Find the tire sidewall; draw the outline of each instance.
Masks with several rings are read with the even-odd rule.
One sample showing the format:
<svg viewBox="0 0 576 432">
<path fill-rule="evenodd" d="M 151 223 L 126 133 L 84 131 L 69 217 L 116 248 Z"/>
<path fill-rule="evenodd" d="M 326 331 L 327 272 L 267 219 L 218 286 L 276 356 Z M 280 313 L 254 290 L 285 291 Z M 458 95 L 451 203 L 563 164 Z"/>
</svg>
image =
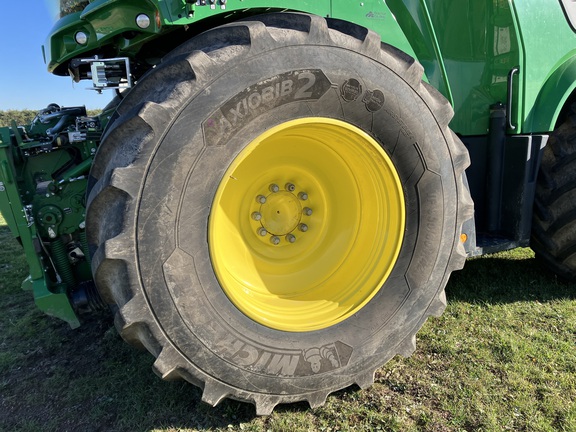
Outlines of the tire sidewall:
<svg viewBox="0 0 576 432">
<path fill-rule="evenodd" d="M 294 394 L 322 388 L 338 388 L 351 383 L 354 375 L 379 366 L 396 352 L 405 339 L 411 337 L 425 318 L 425 312 L 443 287 L 456 228 L 456 189 L 453 168 L 443 133 L 430 109 L 416 90 L 382 63 L 346 49 L 327 46 L 292 46 L 247 57 L 216 77 L 190 98 L 167 128 L 147 162 L 145 183 L 137 200 L 136 244 L 139 282 L 158 324 L 166 336 L 192 364 L 232 386 L 252 391 L 281 394 Z M 243 148 L 268 129 L 287 121 L 311 116 L 337 118 L 364 130 L 380 143 L 393 161 L 402 182 L 406 205 L 406 231 L 399 257 L 391 274 L 374 298 L 352 317 L 327 329 L 301 333 L 282 332 L 265 327 L 247 318 L 226 297 L 212 269 L 207 233 L 212 201 L 226 169 Z M 292 91 L 264 103 L 263 90 L 292 79 Z M 295 95 L 302 84 L 308 85 L 302 74 L 315 75 L 315 85 L 300 93 L 311 96 L 298 99 Z M 214 125 L 225 125 L 228 129 L 214 133 L 208 129 Z M 254 95 L 250 106 L 250 95 L 260 94 L 260 105 Z M 230 114 L 230 108 L 245 115 Z"/>
</svg>

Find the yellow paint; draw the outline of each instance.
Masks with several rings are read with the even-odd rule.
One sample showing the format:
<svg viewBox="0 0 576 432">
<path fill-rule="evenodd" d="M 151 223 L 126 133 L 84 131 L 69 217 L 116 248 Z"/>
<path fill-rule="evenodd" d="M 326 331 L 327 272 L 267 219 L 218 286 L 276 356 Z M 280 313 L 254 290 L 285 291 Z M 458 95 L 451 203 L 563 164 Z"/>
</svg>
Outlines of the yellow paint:
<svg viewBox="0 0 576 432">
<path fill-rule="evenodd" d="M 401 182 L 391 159 L 374 138 L 351 124 L 334 119 L 311 117 L 286 122 L 272 128 L 247 145 L 227 170 L 214 198 L 209 224 L 209 243 L 212 265 L 223 290 L 235 306 L 254 321 L 270 328 L 292 332 L 314 331 L 332 326 L 355 314 L 376 295 L 390 274 L 399 254 L 405 227 L 405 204 Z M 288 190 L 290 184 L 296 185 L 293 191 Z M 278 185 L 276 193 L 271 185 Z"/>
</svg>

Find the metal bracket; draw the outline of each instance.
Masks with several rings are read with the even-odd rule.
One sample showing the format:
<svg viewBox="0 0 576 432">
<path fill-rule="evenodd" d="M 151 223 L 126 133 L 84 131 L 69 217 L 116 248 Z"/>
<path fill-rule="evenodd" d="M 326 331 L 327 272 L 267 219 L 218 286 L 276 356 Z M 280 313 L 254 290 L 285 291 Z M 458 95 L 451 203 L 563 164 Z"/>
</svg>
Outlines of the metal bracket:
<svg viewBox="0 0 576 432">
<path fill-rule="evenodd" d="M 106 89 L 127 89 L 133 86 L 131 75 L 129 58 L 121 58 L 101 59 L 97 57 L 91 59 L 83 59 L 79 61 L 89 64 L 91 72 L 89 76 L 92 80 L 94 89 L 99 92 Z"/>
</svg>

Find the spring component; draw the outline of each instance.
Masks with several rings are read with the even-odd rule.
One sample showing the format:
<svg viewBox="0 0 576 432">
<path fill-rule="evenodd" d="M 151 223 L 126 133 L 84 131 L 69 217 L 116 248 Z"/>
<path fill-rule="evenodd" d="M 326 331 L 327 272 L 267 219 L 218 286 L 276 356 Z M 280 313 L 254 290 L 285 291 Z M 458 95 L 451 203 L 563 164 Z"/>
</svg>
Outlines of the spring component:
<svg viewBox="0 0 576 432">
<path fill-rule="evenodd" d="M 108 305 L 104 302 L 92 280 L 91 281 L 81 282 L 71 295 L 71 300 L 74 307 L 77 311 L 82 313 L 95 312 L 107 309 Z"/>
<path fill-rule="evenodd" d="M 66 249 L 63 243 L 59 238 L 50 243 L 51 249 L 53 262 L 56 268 L 56 270 L 64 282 L 70 287 L 75 286 L 75 278 L 73 274 L 72 268 L 68 259 Z"/>
</svg>

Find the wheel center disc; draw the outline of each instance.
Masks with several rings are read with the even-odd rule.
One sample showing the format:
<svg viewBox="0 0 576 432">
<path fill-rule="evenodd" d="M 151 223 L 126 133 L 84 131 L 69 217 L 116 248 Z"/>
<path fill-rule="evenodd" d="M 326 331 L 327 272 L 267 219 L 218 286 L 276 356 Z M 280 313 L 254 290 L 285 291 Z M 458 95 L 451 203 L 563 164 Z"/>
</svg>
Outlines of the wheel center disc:
<svg viewBox="0 0 576 432">
<path fill-rule="evenodd" d="M 280 192 L 270 194 L 267 198 L 266 203 L 262 204 L 260 210 L 262 217 L 261 221 L 262 225 L 269 233 L 280 236 L 285 235 L 295 230 L 301 220 L 302 208 L 298 199 L 295 195 L 287 191 Z"/>
<path fill-rule="evenodd" d="M 379 292 L 395 265 L 403 239 L 405 223 L 405 208 L 403 188 L 394 164 L 379 142 L 358 127 L 339 120 L 317 117 L 310 117 L 285 122 L 270 128 L 247 145 L 235 158 L 224 174 L 215 195 L 210 215 L 208 237 L 211 260 L 215 274 L 225 294 L 238 309 L 255 322 L 280 331 L 303 332 L 328 328 L 356 314 Z"/>
</svg>

